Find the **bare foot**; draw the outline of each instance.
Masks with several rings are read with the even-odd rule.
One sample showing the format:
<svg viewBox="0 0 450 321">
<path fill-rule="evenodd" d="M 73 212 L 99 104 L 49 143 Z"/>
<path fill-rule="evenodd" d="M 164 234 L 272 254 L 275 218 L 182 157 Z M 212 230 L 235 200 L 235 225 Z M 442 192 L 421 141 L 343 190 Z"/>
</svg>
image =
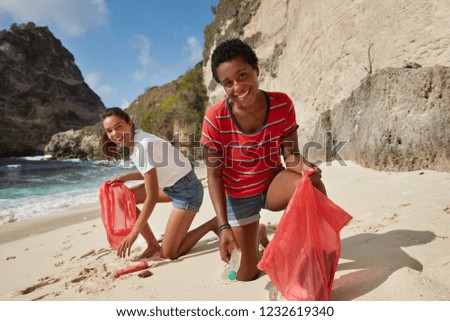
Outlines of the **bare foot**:
<svg viewBox="0 0 450 321">
<path fill-rule="evenodd" d="M 266 248 L 269 243 L 269 240 L 267 236 L 266 227 L 264 224 L 259 224 L 258 238 L 259 242 L 258 243 L 264 248 Z"/>
<path fill-rule="evenodd" d="M 157 254 L 159 255 L 160 249 L 160 247 L 147 247 L 147 249 L 140 255 L 132 259 L 132 261 L 141 261 L 150 259 Z"/>
</svg>

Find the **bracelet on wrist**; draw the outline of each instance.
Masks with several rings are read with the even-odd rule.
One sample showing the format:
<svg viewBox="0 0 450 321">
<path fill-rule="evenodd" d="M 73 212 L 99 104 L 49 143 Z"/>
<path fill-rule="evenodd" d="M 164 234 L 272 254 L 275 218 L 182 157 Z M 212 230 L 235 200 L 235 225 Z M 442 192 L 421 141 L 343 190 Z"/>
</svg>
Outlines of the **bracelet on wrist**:
<svg viewBox="0 0 450 321">
<path fill-rule="evenodd" d="M 221 231 L 228 228 L 231 228 L 231 225 L 227 223 L 225 224 L 221 224 L 223 225 L 219 226 L 218 231 L 219 235 Z"/>
</svg>

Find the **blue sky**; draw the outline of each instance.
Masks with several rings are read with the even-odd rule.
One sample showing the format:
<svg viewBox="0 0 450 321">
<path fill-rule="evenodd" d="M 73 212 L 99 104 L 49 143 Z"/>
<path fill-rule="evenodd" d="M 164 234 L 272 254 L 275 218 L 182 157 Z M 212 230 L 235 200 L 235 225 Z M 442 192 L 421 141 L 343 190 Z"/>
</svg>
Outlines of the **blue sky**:
<svg viewBox="0 0 450 321">
<path fill-rule="evenodd" d="M 178 78 L 202 59 L 204 39 L 203 30 L 214 18 L 210 6 L 217 6 L 219 0 L 0 0 L 0 29 L 8 29 L 13 22 L 22 23 L 32 21 L 41 26 L 47 25 L 52 32 L 74 56 L 76 64 L 80 69 L 86 82 L 101 98 L 106 107 L 126 107 L 149 87 L 164 84 Z"/>
</svg>

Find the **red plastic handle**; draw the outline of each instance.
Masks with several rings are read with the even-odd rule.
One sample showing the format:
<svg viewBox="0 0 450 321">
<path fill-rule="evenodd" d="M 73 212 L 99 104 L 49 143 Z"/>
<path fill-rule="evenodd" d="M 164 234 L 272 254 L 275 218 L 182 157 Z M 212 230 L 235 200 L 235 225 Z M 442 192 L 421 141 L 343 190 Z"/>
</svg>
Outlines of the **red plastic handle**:
<svg viewBox="0 0 450 321">
<path fill-rule="evenodd" d="M 131 273 L 142 270 L 148 268 L 148 262 L 141 262 L 139 264 L 125 268 L 117 270 L 115 273 L 115 277 L 117 278 L 121 276 L 126 274 Z"/>
</svg>

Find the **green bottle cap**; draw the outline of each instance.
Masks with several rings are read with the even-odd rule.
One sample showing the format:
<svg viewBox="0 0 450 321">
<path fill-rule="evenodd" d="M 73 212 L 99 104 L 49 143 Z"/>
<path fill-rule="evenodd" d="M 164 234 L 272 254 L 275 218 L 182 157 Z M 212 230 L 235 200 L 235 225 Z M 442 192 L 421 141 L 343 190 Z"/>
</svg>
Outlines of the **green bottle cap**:
<svg viewBox="0 0 450 321">
<path fill-rule="evenodd" d="M 228 276 L 229 280 L 233 281 L 236 280 L 236 272 L 232 270 L 230 270 Z"/>
</svg>

